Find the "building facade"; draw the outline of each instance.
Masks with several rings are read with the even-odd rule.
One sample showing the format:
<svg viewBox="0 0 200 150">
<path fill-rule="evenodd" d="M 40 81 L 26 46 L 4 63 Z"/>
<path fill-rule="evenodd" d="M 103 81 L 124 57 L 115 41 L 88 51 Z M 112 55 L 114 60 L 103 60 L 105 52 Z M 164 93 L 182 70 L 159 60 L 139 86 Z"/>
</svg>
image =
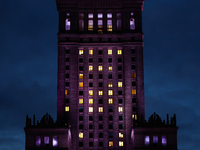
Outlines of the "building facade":
<svg viewBox="0 0 200 150">
<path fill-rule="evenodd" d="M 44 116 L 40 122 L 32 124 L 30 118 L 27 117 L 27 121 L 25 129 L 26 137 L 26 149 L 65 149 L 75 150 L 82 149 L 86 150 L 91 149 L 112 149 L 116 150 L 143 149 L 177 149 L 176 137 L 177 133 L 176 120 L 175 115 L 169 124 L 169 118 L 166 123 L 160 119 L 158 115 L 153 114 L 147 123 L 145 119 L 143 65 L 143 44 L 142 21 L 142 11 L 145 0 L 98 0 L 94 1 L 90 0 L 56 0 L 59 17 L 58 48 L 57 114 L 57 121 L 55 122 L 48 114 Z"/>
</svg>

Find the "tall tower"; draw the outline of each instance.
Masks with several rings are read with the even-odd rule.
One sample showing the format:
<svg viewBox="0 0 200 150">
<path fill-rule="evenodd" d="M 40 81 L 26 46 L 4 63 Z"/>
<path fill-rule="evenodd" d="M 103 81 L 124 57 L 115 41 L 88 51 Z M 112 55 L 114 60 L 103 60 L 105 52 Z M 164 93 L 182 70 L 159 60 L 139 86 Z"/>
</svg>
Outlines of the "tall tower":
<svg viewBox="0 0 200 150">
<path fill-rule="evenodd" d="M 77 149 L 78 146 L 86 149 L 93 148 L 91 149 L 108 148 L 111 146 L 115 149 L 119 148 L 126 149 L 131 146 L 131 138 L 132 119 L 139 121 L 144 121 L 144 94 L 143 71 L 143 40 L 141 12 L 143 7 L 144 0 L 99 0 L 95 1 L 89 0 L 82 1 L 76 0 L 57 0 L 57 8 L 59 12 L 58 54 L 58 81 L 57 118 L 59 123 L 69 124 L 71 127 L 73 149 Z"/>
</svg>

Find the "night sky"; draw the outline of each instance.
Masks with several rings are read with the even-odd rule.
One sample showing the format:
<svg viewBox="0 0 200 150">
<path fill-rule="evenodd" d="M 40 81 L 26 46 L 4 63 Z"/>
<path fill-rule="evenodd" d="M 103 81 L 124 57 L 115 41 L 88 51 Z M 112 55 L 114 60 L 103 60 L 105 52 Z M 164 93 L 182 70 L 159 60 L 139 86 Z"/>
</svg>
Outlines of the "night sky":
<svg viewBox="0 0 200 150">
<path fill-rule="evenodd" d="M 45 113 L 49 113 L 56 121 L 57 69 L 57 43 L 58 21 L 58 14 L 55 0 L 0 0 L 0 71 L 0 150 L 24 150 L 25 144 L 25 135 L 24 131 L 26 114 L 32 117 L 34 113 L 39 121 Z M 146 0 L 144 7 L 143 16 L 144 48 L 144 71 L 146 119 L 154 112 L 158 113 L 162 119 L 166 119 L 167 112 L 171 116 L 175 113 L 177 116 L 177 125 L 179 126 L 178 135 L 178 150 L 198 150 L 200 146 L 200 109 L 200 44 L 200 0 Z"/>
</svg>

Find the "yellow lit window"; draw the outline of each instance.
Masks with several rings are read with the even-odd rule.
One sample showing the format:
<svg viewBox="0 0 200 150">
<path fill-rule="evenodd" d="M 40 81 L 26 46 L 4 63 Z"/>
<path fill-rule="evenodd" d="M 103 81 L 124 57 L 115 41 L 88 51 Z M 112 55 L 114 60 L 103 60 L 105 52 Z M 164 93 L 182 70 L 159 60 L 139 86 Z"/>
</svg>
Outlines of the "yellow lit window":
<svg viewBox="0 0 200 150">
<path fill-rule="evenodd" d="M 122 87 L 122 82 L 118 82 L 118 87 Z"/>
<path fill-rule="evenodd" d="M 137 115 L 133 114 L 132 115 L 132 119 L 137 120 Z"/>
<path fill-rule="evenodd" d="M 122 50 L 118 50 L 117 52 L 119 56 L 120 55 L 122 54 Z"/>
<path fill-rule="evenodd" d="M 89 71 L 93 71 L 93 66 L 89 66 Z"/>
<path fill-rule="evenodd" d="M 99 66 L 98 69 L 100 71 L 104 70 L 103 69 L 103 66 Z"/>
<path fill-rule="evenodd" d="M 83 138 L 83 132 L 79 132 L 79 138 Z"/>
<path fill-rule="evenodd" d="M 99 107 L 99 112 L 103 112 L 103 107 Z"/>
<path fill-rule="evenodd" d="M 136 78 L 136 73 L 132 73 L 132 78 Z"/>
<path fill-rule="evenodd" d="M 83 87 L 83 82 L 79 82 L 79 87 Z"/>
<path fill-rule="evenodd" d="M 113 147 L 113 141 L 109 141 L 109 147 Z"/>
<path fill-rule="evenodd" d="M 135 95 L 136 93 L 136 89 L 132 89 L 132 94 Z"/>
<path fill-rule="evenodd" d="M 123 146 L 123 141 L 119 141 L 119 146 L 123 147 L 121 146 Z"/>
<path fill-rule="evenodd" d="M 111 104 L 113 104 L 113 99 L 109 98 L 111 99 L 108 99 L 108 103 Z"/>
<path fill-rule="evenodd" d="M 108 55 L 112 55 L 112 50 L 108 50 Z"/>
<path fill-rule="evenodd" d="M 108 90 L 108 95 L 113 95 L 113 90 Z"/>
<path fill-rule="evenodd" d="M 118 107 L 118 112 L 123 112 L 123 107 Z"/>
<path fill-rule="evenodd" d="M 69 106 L 66 106 L 65 109 L 66 112 L 70 111 L 69 110 Z"/>
<path fill-rule="evenodd" d="M 99 90 L 99 95 L 103 95 L 103 91 L 101 90 Z"/>
<path fill-rule="evenodd" d="M 93 104 L 93 99 L 89 99 L 89 104 Z"/>
<path fill-rule="evenodd" d="M 69 90 L 65 90 L 65 95 L 69 95 Z"/>
<path fill-rule="evenodd" d="M 93 94 L 93 90 L 89 90 L 89 95 L 92 96 Z"/>
<path fill-rule="evenodd" d="M 108 87 L 112 87 L 112 82 L 109 82 L 108 85 Z"/>
<path fill-rule="evenodd" d="M 79 104 L 83 104 L 83 99 L 79 99 Z"/>
<path fill-rule="evenodd" d="M 110 71 L 112 71 L 112 66 L 109 66 L 108 69 Z"/>
<path fill-rule="evenodd" d="M 89 107 L 89 112 L 93 112 L 93 107 Z"/>
<path fill-rule="evenodd" d="M 93 55 L 93 50 L 89 50 L 89 55 Z"/>
<path fill-rule="evenodd" d="M 119 132 L 119 138 L 123 138 L 123 133 Z"/>
<path fill-rule="evenodd" d="M 79 74 L 79 79 L 83 79 L 83 74 Z"/>
<path fill-rule="evenodd" d="M 79 50 L 79 55 L 83 55 L 83 50 Z"/>
</svg>

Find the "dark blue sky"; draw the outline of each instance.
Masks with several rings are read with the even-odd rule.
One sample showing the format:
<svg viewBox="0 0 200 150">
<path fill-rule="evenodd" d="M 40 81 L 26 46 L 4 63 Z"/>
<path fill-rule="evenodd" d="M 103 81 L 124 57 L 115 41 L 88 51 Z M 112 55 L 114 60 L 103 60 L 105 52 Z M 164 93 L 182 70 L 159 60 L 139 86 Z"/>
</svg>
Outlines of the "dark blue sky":
<svg viewBox="0 0 200 150">
<path fill-rule="evenodd" d="M 26 114 L 31 116 L 35 113 L 38 121 L 47 111 L 55 120 L 56 118 L 57 56 L 57 44 L 58 16 L 55 0 L 0 0 L 0 61 L 0 144 L 0 150 L 23 150 L 25 146 L 25 134 L 23 130 Z M 179 127 L 178 134 L 178 146 L 179 150 L 198 150 L 200 146 L 200 132 L 199 128 L 200 124 L 200 58 L 200 18 L 200 0 L 146 0 L 144 7 L 143 16 L 144 48 L 144 68 L 146 119 L 155 111 L 165 120 L 167 112 L 171 117 L 175 112 L 177 115 L 177 123 Z"/>
</svg>

